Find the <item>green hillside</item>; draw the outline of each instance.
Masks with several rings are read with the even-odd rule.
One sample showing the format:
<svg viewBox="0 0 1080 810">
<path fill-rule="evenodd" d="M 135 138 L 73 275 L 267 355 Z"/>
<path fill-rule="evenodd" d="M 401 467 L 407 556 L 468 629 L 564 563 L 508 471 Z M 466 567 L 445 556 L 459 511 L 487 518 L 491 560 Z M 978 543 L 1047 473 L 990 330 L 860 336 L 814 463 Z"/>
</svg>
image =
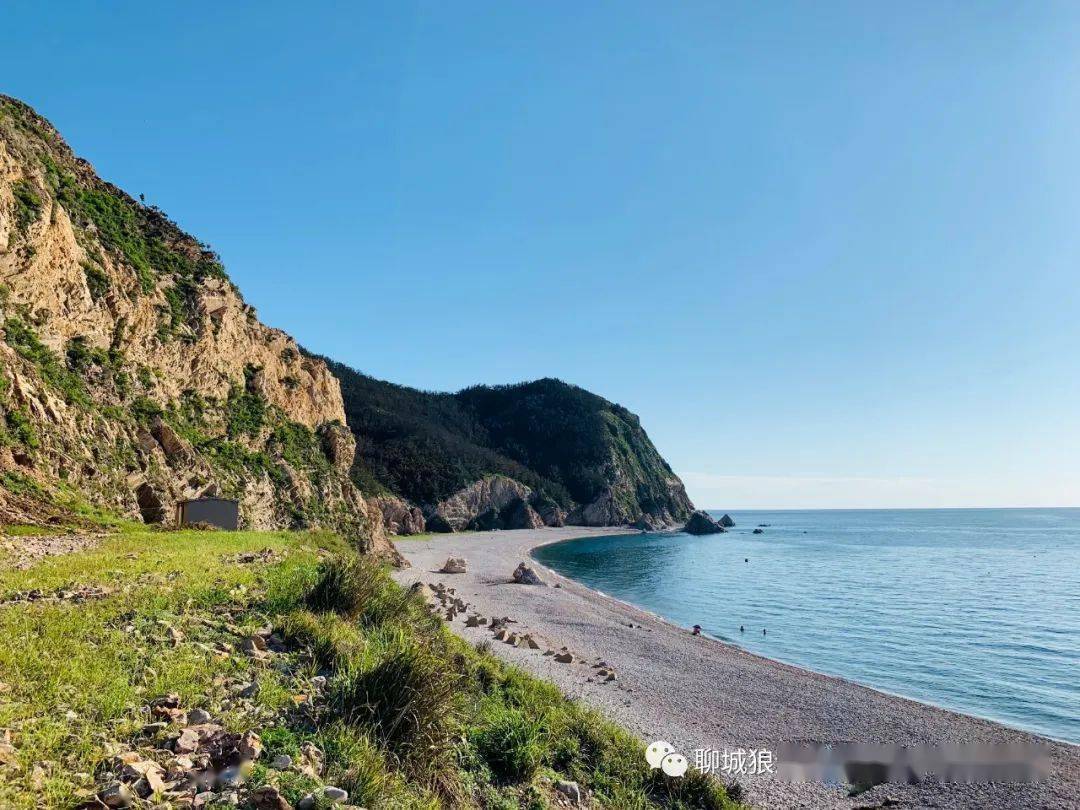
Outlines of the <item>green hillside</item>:
<svg viewBox="0 0 1080 810">
<path fill-rule="evenodd" d="M 515 479 L 568 510 L 610 500 L 610 522 L 628 522 L 645 513 L 681 520 L 693 509 L 678 478 L 656 450 L 636 416 L 628 410 L 582 388 L 551 378 L 511 385 L 471 387 L 456 393 L 426 392 L 379 380 L 322 357 L 341 384 L 348 424 L 359 441 L 353 472 L 354 480 L 366 491 L 388 491 L 428 508 L 488 474 L 501 474 Z"/>
</svg>

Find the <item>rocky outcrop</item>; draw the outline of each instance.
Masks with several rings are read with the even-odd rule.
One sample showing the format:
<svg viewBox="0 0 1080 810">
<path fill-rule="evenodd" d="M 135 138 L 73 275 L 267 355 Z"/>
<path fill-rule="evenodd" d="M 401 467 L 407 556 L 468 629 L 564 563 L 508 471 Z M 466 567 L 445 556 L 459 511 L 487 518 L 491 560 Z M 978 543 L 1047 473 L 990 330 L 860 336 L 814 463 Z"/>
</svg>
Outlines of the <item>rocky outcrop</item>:
<svg viewBox="0 0 1080 810">
<path fill-rule="evenodd" d="M 698 510 L 693 513 L 685 525 L 683 531 L 689 534 L 696 535 L 704 535 L 724 532 L 726 529 L 704 511 Z"/>
<path fill-rule="evenodd" d="M 423 506 L 426 515 L 481 479 L 496 474 L 515 480 L 532 491 L 531 506 L 546 524 L 627 525 L 645 512 L 668 524 L 681 525 L 694 510 L 682 484 L 649 439 L 638 417 L 623 407 L 573 385 L 552 378 L 506 386 L 475 386 L 453 394 L 421 391 L 372 378 L 337 362 L 327 361 L 341 380 L 349 425 L 361 442 L 353 476 Z M 494 525 L 498 515 L 490 515 L 484 522 Z M 451 526 L 440 518 L 436 522 L 445 528 Z"/>
<path fill-rule="evenodd" d="M 566 525 L 566 511 L 555 501 L 552 498 L 534 493 L 531 503 L 532 507 L 540 517 L 544 525 L 552 527 L 561 527 Z"/>
<path fill-rule="evenodd" d="M 532 529 L 544 527 L 545 523 L 541 517 L 525 499 L 519 498 L 504 508 L 500 514 L 502 528 L 511 529 Z"/>
<path fill-rule="evenodd" d="M 644 531 L 654 532 L 663 530 L 670 527 L 670 525 L 654 515 L 648 513 L 644 513 L 632 524 L 632 527 Z"/>
<path fill-rule="evenodd" d="M 395 496 L 383 494 L 370 499 L 369 503 L 378 511 L 382 518 L 384 528 L 391 534 L 400 535 L 409 535 L 423 533 L 427 527 L 422 511 L 404 500 Z"/>
<path fill-rule="evenodd" d="M 503 511 L 508 509 L 507 514 L 530 519 L 528 513 L 536 514 L 526 505 L 531 493 L 529 488 L 507 477 L 495 475 L 487 477 L 474 483 L 438 504 L 427 518 L 427 525 L 430 530 L 439 532 L 507 528 Z M 524 501 L 528 512 L 523 513 L 520 505 Z"/>
<path fill-rule="evenodd" d="M 138 519 L 168 523 L 177 501 L 213 488 L 240 501 L 242 525 L 252 528 L 331 526 L 356 539 L 357 545 L 393 555 L 379 520 L 369 520 L 367 505 L 348 477 L 356 443 L 346 424 L 340 386 L 322 362 L 303 355 L 291 336 L 263 325 L 228 278 L 217 256 L 152 206 L 145 206 L 96 176 L 92 167 L 74 155 L 51 125 L 23 103 L 0 95 L 0 404 L 4 413 L 0 443 L 0 472 L 10 485 L 0 488 L 0 514 L 19 513 L 30 498 L 42 514 L 59 496 L 58 484 L 94 505 Z"/>
<path fill-rule="evenodd" d="M 730 528 L 736 525 L 734 520 L 729 515 L 725 513 L 718 521 L 720 525 L 726 528 Z"/>
</svg>

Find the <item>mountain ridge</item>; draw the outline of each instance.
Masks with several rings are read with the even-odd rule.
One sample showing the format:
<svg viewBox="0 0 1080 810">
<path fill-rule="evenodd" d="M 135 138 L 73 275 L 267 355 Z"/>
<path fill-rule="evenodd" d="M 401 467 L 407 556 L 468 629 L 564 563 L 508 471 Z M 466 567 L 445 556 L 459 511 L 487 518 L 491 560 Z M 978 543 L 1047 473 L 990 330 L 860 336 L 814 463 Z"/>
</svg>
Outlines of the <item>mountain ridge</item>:
<svg viewBox="0 0 1080 810">
<path fill-rule="evenodd" d="M 694 510 L 682 483 L 656 449 L 634 413 L 578 386 L 551 377 L 507 385 L 476 385 L 451 393 L 425 391 L 376 379 L 328 358 L 321 358 L 341 382 L 348 423 L 358 440 L 358 454 L 353 466 L 354 481 L 369 491 L 387 491 L 417 505 L 429 519 L 442 504 L 488 476 L 504 476 L 528 487 L 530 504 L 549 524 L 612 525 L 632 523 L 646 515 L 651 525 L 672 525 L 682 521 Z"/>
<path fill-rule="evenodd" d="M 153 523 L 169 523 L 177 502 L 214 492 L 240 501 L 242 525 L 257 529 L 329 527 L 351 536 L 359 546 L 397 558 L 385 532 L 559 525 L 674 524 L 693 511 L 681 482 L 654 447 L 634 413 L 595 394 L 553 378 L 500 386 L 477 385 L 452 394 L 426 392 L 368 377 L 343 364 L 305 351 L 286 332 L 264 325 L 226 273 L 218 255 L 159 211 L 100 178 L 89 163 L 75 155 L 52 125 L 23 102 L 0 94 L 0 463 L 0 522 L 68 520 L 73 512 L 99 510 Z"/>
</svg>

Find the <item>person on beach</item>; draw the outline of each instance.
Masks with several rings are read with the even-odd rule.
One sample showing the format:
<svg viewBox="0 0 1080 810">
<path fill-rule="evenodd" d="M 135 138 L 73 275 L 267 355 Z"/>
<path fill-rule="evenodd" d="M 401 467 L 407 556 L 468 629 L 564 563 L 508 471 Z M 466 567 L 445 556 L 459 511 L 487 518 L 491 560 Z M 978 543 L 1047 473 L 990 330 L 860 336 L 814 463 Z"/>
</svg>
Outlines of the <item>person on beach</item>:
<svg viewBox="0 0 1080 810">
<path fill-rule="evenodd" d="M 701 635 L 701 626 L 696 624 L 692 627 L 692 635 L 697 636 Z"/>
</svg>

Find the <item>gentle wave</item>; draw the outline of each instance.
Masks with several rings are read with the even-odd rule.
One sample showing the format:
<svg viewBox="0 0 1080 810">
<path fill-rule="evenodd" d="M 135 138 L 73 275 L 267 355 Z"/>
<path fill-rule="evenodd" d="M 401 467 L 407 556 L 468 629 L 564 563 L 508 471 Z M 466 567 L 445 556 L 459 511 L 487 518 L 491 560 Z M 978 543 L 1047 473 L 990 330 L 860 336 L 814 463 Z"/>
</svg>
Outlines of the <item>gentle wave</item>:
<svg viewBox="0 0 1080 810">
<path fill-rule="evenodd" d="M 699 623 L 710 635 L 733 642 L 753 652 L 1071 742 L 1080 743 L 1080 589 L 1080 509 L 1020 510 L 931 510 L 732 512 L 738 526 L 725 534 L 701 537 L 664 533 L 585 538 L 544 547 L 535 552 L 540 561 L 563 574 L 686 626 Z M 770 524 L 761 536 L 750 533 L 758 523 Z"/>
</svg>

